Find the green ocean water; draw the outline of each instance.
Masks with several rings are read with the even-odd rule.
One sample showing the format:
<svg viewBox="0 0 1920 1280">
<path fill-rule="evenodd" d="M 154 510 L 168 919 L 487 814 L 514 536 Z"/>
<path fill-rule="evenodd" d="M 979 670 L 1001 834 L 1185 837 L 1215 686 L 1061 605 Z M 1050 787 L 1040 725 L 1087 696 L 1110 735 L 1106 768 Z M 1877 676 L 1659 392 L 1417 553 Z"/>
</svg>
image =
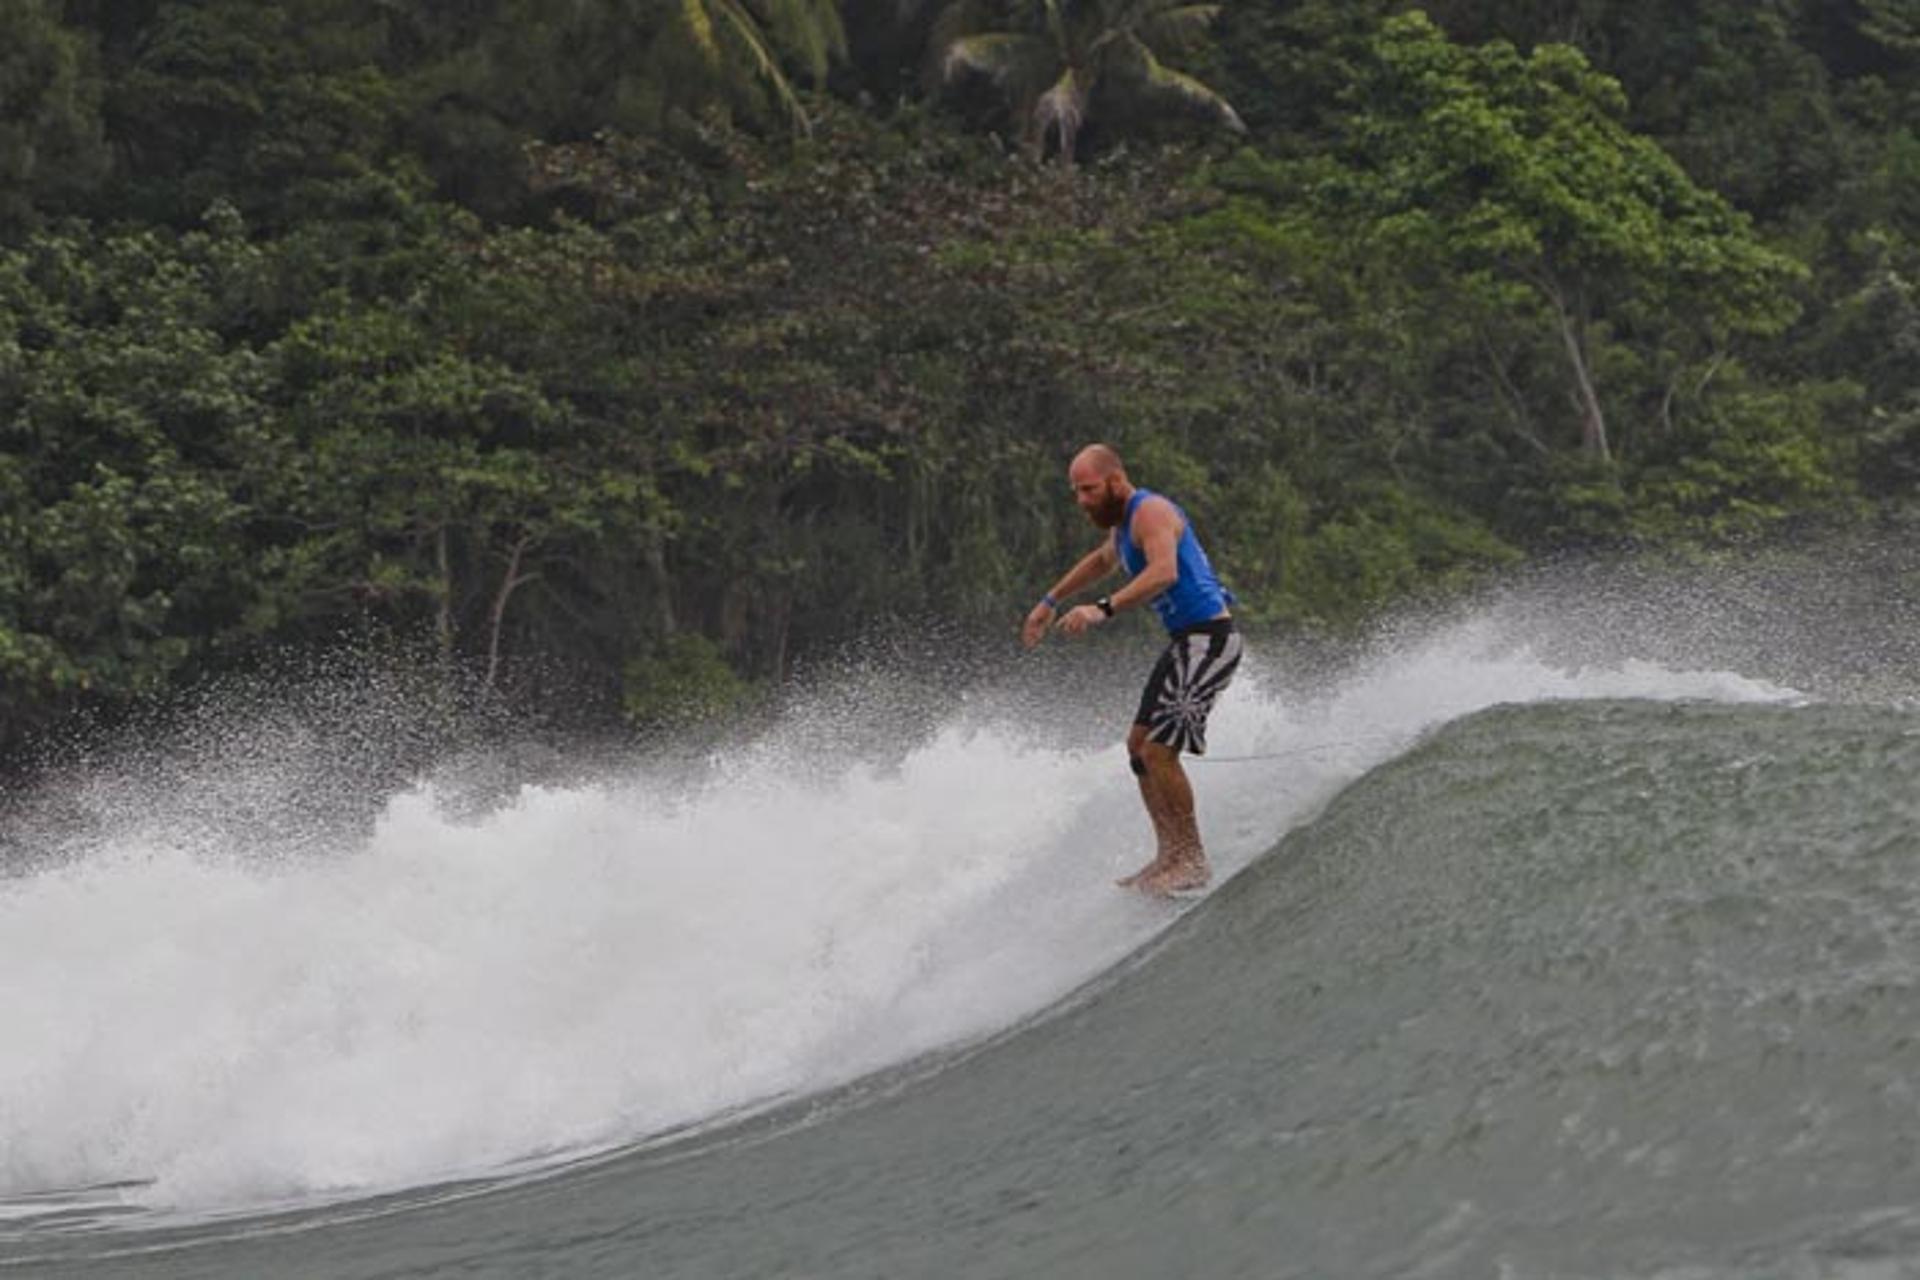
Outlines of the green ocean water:
<svg viewBox="0 0 1920 1280">
<path fill-rule="evenodd" d="M 992 1038 L 700 1136 L 544 1172 L 313 1208 L 104 1232 L 41 1227 L 0 1249 L 0 1266 L 58 1276 L 835 1277 L 1900 1277 L 1920 1271 L 1920 710 L 1867 703 L 1722 703 L 1594 697 L 1500 705 L 1443 723 L 1348 785 L 1144 947 L 1060 1003 Z"/>
</svg>

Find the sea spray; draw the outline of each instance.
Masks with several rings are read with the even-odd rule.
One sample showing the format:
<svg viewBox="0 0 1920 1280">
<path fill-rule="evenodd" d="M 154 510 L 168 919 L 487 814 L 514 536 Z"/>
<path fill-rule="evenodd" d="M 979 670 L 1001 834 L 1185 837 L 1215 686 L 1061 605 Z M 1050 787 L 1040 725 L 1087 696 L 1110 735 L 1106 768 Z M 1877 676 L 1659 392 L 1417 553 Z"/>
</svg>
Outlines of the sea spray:
<svg viewBox="0 0 1920 1280">
<path fill-rule="evenodd" d="M 1015 1023 L 1104 971 L 1167 925 L 1174 912 L 1112 888 L 1151 851 L 1121 747 L 1133 665 L 1087 649 L 1082 662 L 1116 669 L 1107 702 L 953 695 L 945 720 L 911 726 L 897 755 L 832 752 L 834 717 L 873 713 L 872 689 L 824 690 L 787 726 L 716 757 L 694 782 L 631 765 L 586 781 L 499 787 L 493 804 L 452 803 L 444 780 L 328 797 L 343 804 L 287 834 L 276 788 L 312 776 L 280 750 L 253 761 L 214 749 L 194 768 L 164 767 L 165 789 L 129 777 L 97 779 L 86 847 L 0 885 L 0 1198 L 123 1182 L 133 1204 L 196 1210 L 397 1188 L 628 1143 L 706 1118 L 818 1090 Z M 1219 877 L 1230 878 L 1347 784 L 1436 725 L 1495 703 L 1590 697 L 1780 699 L 1788 692 L 1734 675 L 1628 663 L 1571 670 L 1544 662 L 1497 627 L 1470 622 L 1384 654 L 1312 699 L 1276 696 L 1258 649 L 1215 717 L 1212 751 L 1245 763 L 1192 768 Z M 223 743 L 257 756 L 268 735 L 243 726 Z M 264 823 L 230 811 L 234 795 L 253 796 Z M 115 810 L 109 796 L 149 796 L 151 805 Z"/>
</svg>

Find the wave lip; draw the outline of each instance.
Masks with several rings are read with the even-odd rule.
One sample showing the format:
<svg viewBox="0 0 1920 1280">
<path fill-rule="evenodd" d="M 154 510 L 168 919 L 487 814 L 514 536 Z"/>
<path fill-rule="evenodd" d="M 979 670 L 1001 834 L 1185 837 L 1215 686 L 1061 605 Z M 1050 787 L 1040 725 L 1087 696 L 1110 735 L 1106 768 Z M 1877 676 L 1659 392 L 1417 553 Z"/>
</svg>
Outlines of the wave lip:
<svg viewBox="0 0 1920 1280">
<path fill-rule="evenodd" d="M 425 784 L 385 801 L 367 832 L 295 855 L 249 843 L 246 824 L 173 826 L 139 813 L 110 829 L 91 852 L 0 884 L 0 997 L 17 1032 L 0 1045 L 0 1197 L 17 1207 L 46 1188 L 116 1185 L 130 1207 L 194 1213 L 388 1191 L 568 1159 L 833 1085 L 1012 1025 L 1116 964 L 1174 918 L 1107 886 L 1140 859 L 1145 830 L 1119 748 L 1050 745 L 1028 725 L 961 714 L 885 763 L 823 766 L 770 748 L 729 761 L 703 789 L 676 793 L 638 775 L 604 785 L 524 788 L 506 805 L 472 816 Z M 1472 626 L 1380 661 L 1314 702 L 1275 698 L 1256 658 L 1215 721 L 1214 753 L 1246 762 L 1194 769 L 1222 879 L 1231 877 L 1352 781 L 1438 725 L 1496 702 L 1615 695 L 1780 700 L 1791 693 L 1734 676 L 1632 665 L 1565 671 Z"/>
</svg>

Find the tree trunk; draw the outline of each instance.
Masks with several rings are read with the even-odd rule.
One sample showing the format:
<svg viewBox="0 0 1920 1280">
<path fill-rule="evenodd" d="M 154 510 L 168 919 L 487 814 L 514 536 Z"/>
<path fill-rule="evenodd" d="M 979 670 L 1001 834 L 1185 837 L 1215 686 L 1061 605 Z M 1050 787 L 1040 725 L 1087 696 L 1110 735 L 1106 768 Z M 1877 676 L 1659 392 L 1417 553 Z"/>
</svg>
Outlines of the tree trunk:
<svg viewBox="0 0 1920 1280">
<path fill-rule="evenodd" d="M 643 557 L 654 599 L 655 620 L 661 640 L 671 639 L 677 632 L 677 620 L 672 597 L 672 582 L 665 554 L 665 536 L 656 522 L 649 525 L 643 551 Z"/>
<path fill-rule="evenodd" d="M 1583 326 L 1570 311 L 1556 291 L 1554 298 L 1561 336 L 1575 384 L 1576 402 L 1582 414 L 1582 450 L 1605 461 L 1611 459 L 1604 413 L 1590 371 L 1590 365 L 1585 348 Z"/>
<path fill-rule="evenodd" d="M 442 662 L 452 660 L 455 634 L 452 610 L 452 603 L 454 587 L 450 560 L 449 531 L 444 523 L 439 526 L 436 536 L 436 566 L 439 577 L 439 598 L 436 619 L 436 638 Z"/>
<path fill-rule="evenodd" d="M 511 595 L 520 586 L 538 577 L 538 574 L 521 574 L 520 569 L 524 555 L 532 540 L 531 535 L 522 535 L 513 545 L 509 554 L 508 563 L 490 610 L 489 655 L 484 687 L 491 691 L 495 686 L 500 657 L 500 644 L 504 616 Z"/>
<path fill-rule="evenodd" d="M 794 592 L 790 585 L 778 593 L 777 603 L 768 610 L 770 618 L 772 661 L 771 672 L 776 680 L 784 680 L 788 674 L 791 625 L 794 600 Z"/>
<path fill-rule="evenodd" d="M 1512 381 L 1504 364 L 1483 329 L 1476 326 L 1476 332 L 1486 363 L 1506 401 L 1515 431 L 1522 440 L 1542 456 L 1549 456 L 1552 451 L 1534 430 L 1528 416 L 1524 397 Z"/>
</svg>

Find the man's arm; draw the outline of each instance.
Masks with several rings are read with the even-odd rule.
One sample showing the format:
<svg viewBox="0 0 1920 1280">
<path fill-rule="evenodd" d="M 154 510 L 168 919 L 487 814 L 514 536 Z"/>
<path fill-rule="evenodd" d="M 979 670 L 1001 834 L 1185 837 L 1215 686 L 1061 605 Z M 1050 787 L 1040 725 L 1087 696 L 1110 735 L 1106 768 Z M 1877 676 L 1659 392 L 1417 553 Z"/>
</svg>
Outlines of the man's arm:
<svg viewBox="0 0 1920 1280">
<path fill-rule="evenodd" d="M 1117 534 L 1110 534 L 1095 548 L 1074 565 L 1046 594 L 1046 598 L 1033 606 L 1022 627 L 1022 641 L 1030 649 L 1042 638 L 1047 627 L 1059 610 L 1059 602 L 1107 576 L 1119 565 L 1118 555 L 1113 540 Z"/>
<path fill-rule="evenodd" d="M 1151 600 L 1176 582 L 1178 575 L 1178 543 L 1184 528 L 1184 522 L 1171 502 L 1156 495 L 1139 505 L 1132 521 L 1134 536 L 1146 556 L 1147 563 L 1141 572 L 1107 600 L 1114 613 Z M 1070 611 L 1059 620 L 1058 626 L 1069 635 L 1078 635 L 1107 619 L 1107 614 L 1094 605 L 1083 605 Z M 1109 553 L 1117 559 L 1117 552 L 1109 545 Z"/>
<path fill-rule="evenodd" d="M 1147 563 L 1143 570 L 1109 599 L 1115 612 L 1151 601 L 1178 580 L 1178 545 L 1185 524 L 1171 502 L 1156 495 L 1140 504 L 1133 521 L 1133 529 L 1137 542 L 1145 554 Z"/>
<path fill-rule="evenodd" d="M 1047 594 L 1056 600 L 1064 600 L 1109 575 L 1119 566 L 1119 560 L 1114 542 L 1117 532 L 1108 535 L 1057 582 Z"/>
</svg>

